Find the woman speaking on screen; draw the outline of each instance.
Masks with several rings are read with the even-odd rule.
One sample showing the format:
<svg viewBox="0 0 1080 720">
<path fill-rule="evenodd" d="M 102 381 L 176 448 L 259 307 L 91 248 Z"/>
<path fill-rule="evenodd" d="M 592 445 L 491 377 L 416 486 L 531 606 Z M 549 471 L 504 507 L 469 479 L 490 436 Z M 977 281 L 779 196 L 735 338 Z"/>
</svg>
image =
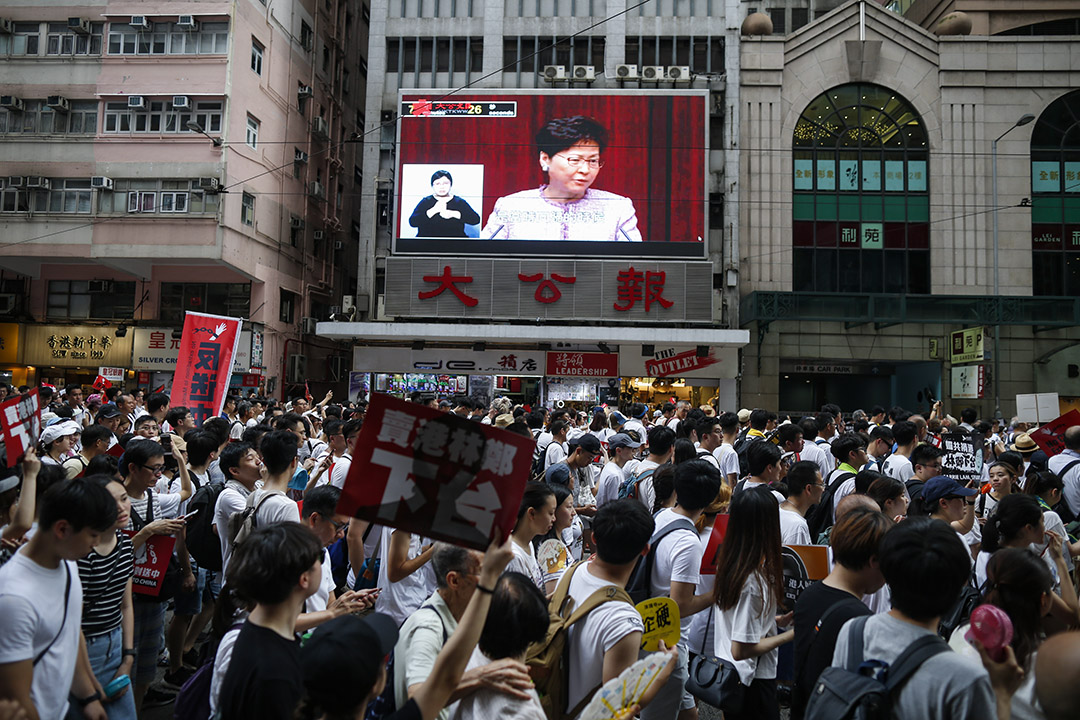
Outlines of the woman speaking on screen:
<svg viewBox="0 0 1080 720">
<path fill-rule="evenodd" d="M 617 241 L 641 241 L 635 209 L 630 199 L 616 194 L 591 188 L 604 164 L 602 156 L 608 142 L 608 131 L 596 120 L 584 116 L 550 119 L 535 136 L 540 168 L 547 176 L 548 182 L 537 189 L 526 190 L 498 199 L 480 235 L 482 239 L 511 240 Z"/>
</svg>

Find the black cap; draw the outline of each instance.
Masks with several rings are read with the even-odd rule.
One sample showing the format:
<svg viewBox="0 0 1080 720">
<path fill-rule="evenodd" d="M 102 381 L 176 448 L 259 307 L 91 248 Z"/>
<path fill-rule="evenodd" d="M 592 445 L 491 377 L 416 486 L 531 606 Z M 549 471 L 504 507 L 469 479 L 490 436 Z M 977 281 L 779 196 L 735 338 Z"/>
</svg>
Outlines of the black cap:
<svg viewBox="0 0 1080 720">
<path fill-rule="evenodd" d="M 378 680 L 379 674 L 398 638 L 397 624 L 386 614 L 373 613 L 363 617 L 347 615 L 331 620 L 316 628 L 301 648 L 301 662 L 304 685 L 307 693 L 318 706 L 330 713 L 341 714 L 352 712 L 368 696 Z"/>
<path fill-rule="evenodd" d="M 117 407 L 116 405 L 110 404 L 105 404 L 98 412 L 96 417 L 98 420 L 103 419 L 110 419 L 120 417 L 122 413 Z"/>
<path fill-rule="evenodd" d="M 598 438 L 590 433 L 586 433 L 568 441 L 568 444 L 571 448 L 576 447 L 580 447 L 588 453 L 595 455 L 601 453 L 601 444 Z"/>
</svg>

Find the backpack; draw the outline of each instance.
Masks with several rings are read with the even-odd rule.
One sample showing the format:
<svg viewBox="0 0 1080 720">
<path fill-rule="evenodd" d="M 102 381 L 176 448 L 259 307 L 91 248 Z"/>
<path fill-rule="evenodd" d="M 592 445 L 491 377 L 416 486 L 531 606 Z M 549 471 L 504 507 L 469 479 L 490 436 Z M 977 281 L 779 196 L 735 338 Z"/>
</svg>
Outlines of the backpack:
<svg viewBox="0 0 1080 720">
<path fill-rule="evenodd" d="M 534 452 L 530 469 L 530 482 L 541 482 L 545 481 L 545 469 L 544 465 L 548 446 L 541 447 L 538 443 Z"/>
<path fill-rule="evenodd" d="M 981 603 L 981 593 L 976 586 L 973 572 L 963 587 L 956 602 L 940 619 L 938 633 L 944 640 L 948 641 L 955 630 L 968 622 L 972 611 Z"/>
<path fill-rule="evenodd" d="M 1062 499 L 1052 508 L 1060 517 L 1064 525 L 1068 526 L 1079 519 L 1072 511 L 1063 496 Z M 1063 482 L 1067 473 L 1080 463 L 1080 460 L 1073 460 L 1065 466 L 1062 469 L 1057 475 Z"/>
<path fill-rule="evenodd" d="M 187 502 L 186 514 L 192 518 L 186 521 L 186 542 L 188 551 L 200 567 L 212 571 L 222 571 L 222 552 L 221 541 L 213 529 L 214 519 L 214 512 L 218 498 L 225 487 L 225 483 L 220 481 L 206 483 L 198 488 Z"/>
<path fill-rule="evenodd" d="M 649 551 L 645 556 L 638 559 L 627 584 L 626 589 L 633 603 L 636 604 L 652 597 L 651 586 L 651 576 L 655 561 L 656 552 L 660 541 L 673 531 L 681 529 L 690 530 L 697 535 L 698 531 L 692 522 L 686 518 L 679 518 L 653 534 L 649 542 Z"/>
<path fill-rule="evenodd" d="M 630 498 L 635 499 L 639 499 L 638 486 L 640 482 L 646 479 L 651 478 L 657 468 L 651 468 L 639 473 L 634 473 L 620 484 L 618 492 L 618 499 Z"/>
<path fill-rule="evenodd" d="M 379 720 L 395 714 L 397 710 L 394 677 L 394 654 L 392 650 L 387 660 L 385 685 L 383 692 L 369 702 L 365 711 L 364 720 Z M 448 640 L 449 635 L 441 616 L 435 608 L 423 604 L 417 611 L 426 609 L 436 613 L 442 626 L 444 648 Z"/>
<path fill-rule="evenodd" d="M 241 545 L 252 532 L 258 527 L 257 518 L 258 511 L 271 496 L 284 496 L 283 492 L 277 491 L 267 492 L 256 505 L 254 501 L 255 493 L 254 491 L 248 495 L 244 510 L 232 514 L 228 522 L 228 535 L 234 550 Z"/>
<path fill-rule="evenodd" d="M 914 673 L 930 658 L 949 649 L 948 644 L 936 635 L 924 635 L 908 645 L 883 674 L 880 670 L 881 663 L 864 660 L 863 651 L 864 627 L 870 616 L 862 616 L 851 621 L 848 639 L 848 656 L 845 667 L 832 666 L 825 668 L 811 692 L 803 720 L 889 720 L 892 716 L 893 696 Z M 876 671 L 885 677 L 884 681 L 870 674 Z"/>
<path fill-rule="evenodd" d="M 740 477 L 744 478 L 750 475 L 748 456 L 747 452 L 752 442 L 755 442 L 757 437 L 751 438 L 745 434 L 741 434 L 733 446 L 738 457 L 740 470 L 739 473 Z"/>
<path fill-rule="evenodd" d="M 549 604 L 550 621 L 545 640 L 532 644 L 527 650 L 526 661 L 546 716 L 550 720 L 562 720 L 566 718 L 575 718 L 592 698 L 593 692 L 588 692 L 577 707 L 566 711 L 569 669 L 566 654 L 569 628 L 589 615 L 592 610 L 605 603 L 616 600 L 632 604 L 631 597 L 621 588 L 610 586 L 595 591 L 578 607 L 567 613 L 570 581 L 574 574 L 586 561 L 581 561 L 569 568 L 561 579 Z"/>
<path fill-rule="evenodd" d="M 855 473 L 847 472 L 840 473 L 824 492 L 819 502 L 808 511 L 805 518 L 808 526 L 811 538 L 817 538 L 824 530 L 832 525 L 833 519 L 833 499 L 840 486 L 849 479 L 855 477 Z"/>
</svg>

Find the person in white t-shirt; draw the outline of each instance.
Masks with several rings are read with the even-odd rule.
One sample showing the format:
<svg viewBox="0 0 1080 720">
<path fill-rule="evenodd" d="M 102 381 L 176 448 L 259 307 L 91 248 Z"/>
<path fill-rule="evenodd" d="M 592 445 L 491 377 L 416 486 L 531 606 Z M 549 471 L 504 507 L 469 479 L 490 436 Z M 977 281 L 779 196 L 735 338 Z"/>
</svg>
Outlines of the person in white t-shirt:
<svg viewBox="0 0 1080 720">
<path fill-rule="evenodd" d="M 346 451 L 334 461 L 333 467 L 330 473 L 329 483 L 339 489 L 343 489 L 351 467 L 352 455 L 360 432 L 361 422 L 357 420 L 350 420 L 344 424 L 343 429 L 346 445 Z"/>
<path fill-rule="evenodd" d="M 655 493 L 651 476 L 657 467 L 670 461 L 674 453 L 675 433 L 668 427 L 653 427 L 648 435 L 648 456 L 633 468 L 629 479 L 637 478 L 636 497 L 651 513 L 655 500 Z"/>
<path fill-rule="evenodd" d="M 799 422 L 799 426 L 803 431 L 803 449 L 797 453 L 799 460 L 809 460 L 817 463 L 823 478 L 827 478 L 837 465 L 835 458 L 827 445 L 817 445 L 816 440 L 819 430 L 818 421 L 813 417 L 805 417 Z"/>
<path fill-rule="evenodd" d="M 883 461 L 881 471 L 888 476 L 896 479 L 905 484 L 915 476 L 914 469 L 910 457 L 918 443 L 916 427 L 912 422 L 904 420 L 895 422 L 892 427 L 893 438 L 896 443 L 895 452 Z"/>
<path fill-rule="evenodd" d="M 543 574 L 537 561 L 532 541 L 536 536 L 545 534 L 554 526 L 557 504 L 555 493 L 547 483 L 539 482 L 531 482 L 526 485 L 519 508 L 517 520 L 511 535 L 511 545 L 514 555 L 507 569 L 512 571 L 519 572 L 533 579 L 538 588 L 542 589 L 544 585 Z"/>
<path fill-rule="evenodd" d="M 596 504 L 598 510 L 605 504 L 618 498 L 618 489 L 626 478 L 626 467 L 642 444 L 624 433 L 617 433 L 608 438 L 608 449 L 610 460 L 605 465 L 601 472 L 597 485 Z"/>
<path fill-rule="evenodd" d="M 245 507 L 248 497 L 256 488 L 256 484 L 261 481 L 263 472 L 262 462 L 253 446 L 242 443 L 229 443 L 220 453 L 219 467 L 226 480 L 224 489 L 218 496 L 215 507 L 213 526 L 222 546 L 222 575 L 224 576 L 233 550 L 229 535 L 229 520 L 236 513 L 242 512 Z"/>
<path fill-rule="evenodd" d="M 698 439 L 698 447 L 697 451 L 698 457 L 705 460 L 720 470 L 720 462 L 715 453 L 723 446 L 723 435 L 720 422 L 720 418 L 715 416 L 711 417 L 707 416 L 695 424 L 694 431 Z"/>
<path fill-rule="evenodd" d="M 663 425 L 676 432 L 680 423 L 685 420 L 691 408 L 690 402 L 681 399 L 676 405 L 673 416 Z"/>
<path fill-rule="evenodd" d="M 63 718 L 69 710 L 69 695 L 80 702 L 82 716 L 91 720 L 106 720 L 107 714 L 100 688 L 80 647 L 83 589 L 75 560 L 86 556 L 117 521 L 118 504 L 105 486 L 76 479 L 63 481 L 46 492 L 38 504 L 39 531 L 0 568 L 0 617 L 4 626 L 0 636 L 0 698 L 13 700 L 26 712 L 41 718 Z M 28 717 L 15 713 L 10 717 Z"/>
<path fill-rule="evenodd" d="M 779 507 L 781 541 L 782 545 L 813 545 L 805 516 L 808 510 L 820 500 L 824 490 L 824 485 L 819 469 L 815 463 L 808 461 L 801 461 L 795 463 L 789 470 L 784 482 L 787 487 L 787 498 Z"/>
<path fill-rule="evenodd" d="M 712 605 L 712 593 L 696 595 L 703 550 L 695 523 L 718 495 L 722 481 L 719 471 L 705 460 L 685 461 L 675 468 L 674 486 L 678 502 L 674 508 L 661 510 L 655 517 L 656 529 L 654 537 L 670 524 L 677 523 L 682 525 L 655 542 L 655 558 L 650 581 L 651 597 L 670 597 L 678 604 L 682 626 L 677 665 L 670 678 L 651 704 L 641 714 L 642 720 L 668 720 L 684 713 L 691 717 L 696 711 L 696 701 L 685 689 L 688 671 L 689 618 Z"/>
<path fill-rule="evenodd" d="M 717 459 L 721 473 L 729 487 L 733 488 L 739 479 L 740 469 L 740 464 L 738 455 L 734 448 L 739 432 L 739 418 L 734 412 L 724 412 L 718 418 L 722 434 L 722 444 L 713 451 L 713 456 Z"/>
<path fill-rule="evenodd" d="M 547 445 L 545 452 L 544 468 L 545 470 L 552 465 L 565 461 L 569 453 L 569 449 L 567 445 L 567 439 L 569 431 L 569 425 L 565 422 L 560 420 L 553 423 L 550 427 L 552 439 Z"/>
<path fill-rule="evenodd" d="M 376 602 L 376 611 L 388 615 L 400 626 L 428 597 L 436 587 L 434 572 L 430 564 L 434 543 L 420 535 L 390 528 L 381 528 L 382 536 L 380 542 L 380 561 L 378 586 L 382 590 Z"/>
</svg>

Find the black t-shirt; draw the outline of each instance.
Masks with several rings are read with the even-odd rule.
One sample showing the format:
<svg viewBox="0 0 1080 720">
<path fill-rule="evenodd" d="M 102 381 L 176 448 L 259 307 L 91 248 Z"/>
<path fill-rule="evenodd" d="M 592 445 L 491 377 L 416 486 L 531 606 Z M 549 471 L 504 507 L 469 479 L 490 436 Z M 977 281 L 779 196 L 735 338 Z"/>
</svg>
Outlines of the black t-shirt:
<svg viewBox="0 0 1080 720">
<path fill-rule="evenodd" d="M 299 641 L 285 639 L 272 630 L 255 625 L 249 620 L 243 624 L 234 647 L 228 669 L 221 686 L 218 705 L 223 720 L 291 720 L 303 694 L 301 674 Z"/>
<path fill-rule="evenodd" d="M 848 592 L 828 586 L 820 581 L 803 590 L 796 603 L 794 614 L 795 644 L 795 681 L 792 695 L 791 716 L 796 719 L 802 718 L 809 695 L 824 668 L 831 665 L 837 637 L 842 626 L 852 618 L 872 614 L 867 606 Z M 816 633 L 814 628 L 832 606 L 839 606 Z"/>
<path fill-rule="evenodd" d="M 478 213 L 470 206 L 468 202 L 457 196 L 450 199 L 447 203 L 447 210 L 460 212 L 460 218 L 444 218 L 437 214 L 431 217 L 427 217 L 427 212 L 433 208 L 438 200 L 433 196 L 428 196 L 419 202 L 409 219 L 409 224 L 418 229 L 417 237 L 448 237 L 463 238 L 467 237 L 465 226 L 478 224 L 480 220 Z"/>
</svg>

